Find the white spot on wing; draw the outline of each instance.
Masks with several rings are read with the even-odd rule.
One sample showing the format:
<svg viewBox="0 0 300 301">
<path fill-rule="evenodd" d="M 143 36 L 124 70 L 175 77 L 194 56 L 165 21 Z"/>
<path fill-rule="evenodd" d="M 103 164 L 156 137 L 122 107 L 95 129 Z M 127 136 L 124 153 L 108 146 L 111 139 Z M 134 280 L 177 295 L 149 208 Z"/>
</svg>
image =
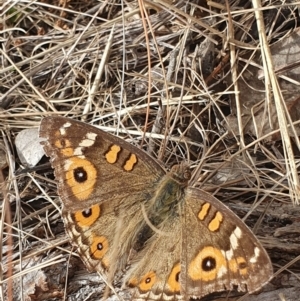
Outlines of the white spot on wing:
<svg viewBox="0 0 300 301">
<path fill-rule="evenodd" d="M 73 155 L 75 156 L 79 156 L 80 158 L 83 154 L 82 153 L 82 147 L 77 147 L 74 151 Z"/>
<path fill-rule="evenodd" d="M 239 244 L 238 245 L 238 240 L 241 238 L 242 234 L 242 232 L 240 228 L 238 227 L 236 227 L 234 231 L 230 236 L 230 242 L 232 249 L 232 250 L 236 250 Z"/>
<path fill-rule="evenodd" d="M 65 136 L 66 132 L 66 128 L 70 127 L 71 125 L 71 123 L 69 122 L 65 122 L 67 123 L 63 124 L 62 128 L 61 126 L 59 130 L 61 135 L 64 136 Z"/>
<path fill-rule="evenodd" d="M 60 130 L 59 130 L 61 135 L 64 136 L 65 136 L 66 132 L 65 128 L 63 127 L 61 127 Z"/>
<path fill-rule="evenodd" d="M 254 252 L 254 256 L 250 258 L 250 263 L 256 263 L 258 258 L 260 254 L 260 251 L 258 247 L 255 247 Z"/>
<path fill-rule="evenodd" d="M 232 249 L 231 249 L 227 251 L 226 251 L 225 255 L 227 260 L 231 260 L 232 259 L 234 254 Z"/>
<path fill-rule="evenodd" d="M 97 134 L 95 133 L 89 133 L 86 135 L 88 139 L 92 140 L 96 141 L 95 140 L 97 136 Z"/>
<path fill-rule="evenodd" d="M 74 155 L 76 156 L 80 156 L 81 158 L 85 158 L 85 156 L 83 154 L 83 148 L 91 147 L 95 142 L 95 140 L 97 136 L 97 134 L 93 133 L 87 133 L 86 138 L 84 139 L 80 142 L 78 147 L 74 150 Z"/>
<path fill-rule="evenodd" d="M 220 278 L 227 273 L 227 269 L 223 264 L 219 269 L 217 275 L 218 278 Z"/>
<path fill-rule="evenodd" d="M 239 227 L 235 227 L 237 228 L 234 230 L 234 233 L 238 239 L 240 239 L 242 235 L 242 232 L 240 228 Z"/>
<path fill-rule="evenodd" d="M 79 146 L 82 147 L 88 147 L 92 146 L 95 142 L 95 138 L 97 137 L 97 134 L 93 133 L 89 133 L 86 135 L 86 139 L 84 139 L 80 142 Z"/>
<path fill-rule="evenodd" d="M 70 167 L 70 165 L 73 163 L 69 160 L 65 160 L 64 169 L 66 171 L 68 171 Z"/>
</svg>

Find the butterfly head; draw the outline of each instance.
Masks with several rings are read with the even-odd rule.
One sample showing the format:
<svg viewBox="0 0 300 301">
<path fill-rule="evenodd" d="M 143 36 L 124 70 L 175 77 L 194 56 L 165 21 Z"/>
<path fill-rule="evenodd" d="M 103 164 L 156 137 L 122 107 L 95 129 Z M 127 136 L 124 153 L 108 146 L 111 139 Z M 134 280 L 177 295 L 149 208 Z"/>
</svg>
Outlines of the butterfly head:
<svg viewBox="0 0 300 301">
<path fill-rule="evenodd" d="M 170 173 L 171 176 L 180 186 L 185 187 L 188 185 L 188 181 L 189 181 L 191 177 L 191 173 L 190 168 L 187 163 L 183 163 L 181 164 L 175 165 L 171 168 Z"/>
</svg>

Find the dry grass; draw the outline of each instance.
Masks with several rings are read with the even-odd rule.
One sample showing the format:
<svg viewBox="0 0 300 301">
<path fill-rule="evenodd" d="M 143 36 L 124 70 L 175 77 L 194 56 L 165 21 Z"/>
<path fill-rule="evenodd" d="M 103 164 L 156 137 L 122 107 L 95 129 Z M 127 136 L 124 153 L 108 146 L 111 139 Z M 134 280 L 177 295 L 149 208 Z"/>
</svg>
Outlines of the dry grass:
<svg viewBox="0 0 300 301">
<path fill-rule="evenodd" d="M 272 48 L 298 30 L 300 1 L 222 1 L 214 2 L 177 0 L 133 1 L 124 2 L 66 1 L 27 1 L 7 2 L 2 6 L 0 88 L 0 126 L 2 131 L 1 152 L 1 215 L 2 259 L 0 300 L 98 300 L 97 294 L 102 290 L 95 276 L 77 273 L 80 262 L 75 256 L 69 257 L 72 251 L 64 232 L 60 216 L 60 203 L 56 194 L 56 185 L 49 171 L 45 176 L 45 170 L 24 169 L 15 153 L 14 139 L 20 130 L 39 126 L 40 119 L 47 115 L 62 115 L 87 122 L 120 136 L 145 150 L 169 167 L 178 162 L 188 161 L 193 169 L 192 184 L 209 191 L 243 217 L 265 245 L 279 274 L 261 297 L 255 296 L 256 300 L 281 300 L 291 300 L 300 293 L 299 256 L 300 252 L 299 207 L 300 198 L 299 167 L 300 150 L 298 120 L 299 92 L 299 78 L 282 90 L 282 84 L 288 79 L 279 76 L 271 53 Z M 258 79 L 259 72 L 263 72 L 262 78 Z"/>
</svg>

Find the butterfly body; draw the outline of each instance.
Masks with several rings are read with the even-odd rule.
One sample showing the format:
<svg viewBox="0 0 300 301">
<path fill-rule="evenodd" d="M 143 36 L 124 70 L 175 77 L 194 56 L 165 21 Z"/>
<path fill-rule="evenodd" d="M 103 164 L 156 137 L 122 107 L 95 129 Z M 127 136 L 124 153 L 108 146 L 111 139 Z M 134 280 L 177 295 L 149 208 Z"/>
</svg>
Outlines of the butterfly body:
<svg viewBox="0 0 300 301">
<path fill-rule="evenodd" d="M 242 221 L 220 202 L 204 191 L 188 186 L 190 172 L 185 163 L 172 168 L 170 172 L 166 172 L 159 163 L 144 152 L 121 139 L 89 125 L 62 117 L 47 117 L 42 120 L 40 132 L 46 154 L 50 157 L 58 183 L 58 191 L 63 203 L 63 217 L 68 234 L 78 249 L 79 254 L 89 270 L 112 275 L 130 265 L 125 274 L 123 287 L 131 289 L 133 300 L 187 300 L 192 297 L 200 298 L 210 293 L 226 289 L 230 290 L 235 286 L 240 290 L 256 291 L 272 277 L 272 267 L 267 254 L 257 239 Z"/>
</svg>

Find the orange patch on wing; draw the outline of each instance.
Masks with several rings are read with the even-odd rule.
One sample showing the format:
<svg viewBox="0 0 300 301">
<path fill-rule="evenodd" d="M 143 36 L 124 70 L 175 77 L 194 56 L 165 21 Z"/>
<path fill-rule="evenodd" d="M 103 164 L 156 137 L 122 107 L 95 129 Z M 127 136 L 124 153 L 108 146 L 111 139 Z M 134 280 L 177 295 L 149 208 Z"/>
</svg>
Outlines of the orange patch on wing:
<svg viewBox="0 0 300 301">
<path fill-rule="evenodd" d="M 70 157 L 74 155 L 74 149 L 70 147 L 66 148 L 61 149 L 61 151 L 60 151 L 62 155 L 66 157 Z"/>
<path fill-rule="evenodd" d="M 59 149 L 61 154 L 66 157 L 70 157 L 73 156 L 74 152 L 74 149 L 71 147 L 72 145 L 69 139 L 62 138 L 61 137 L 56 140 L 55 141 L 54 146 Z"/>
<path fill-rule="evenodd" d="M 218 211 L 215 216 L 210 222 L 208 226 L 209 230 L 213 232 L 217 231 L 218 229 L 219 231 L 220 226 L 221 222 L 222 224 L 223 218 L 222 214 Z"/>
<path fill-rule="evenodd" d="M 132 288 L 137 286 L 138 284 L 138 279 L 135 277 L 131 278 L 127 283 L 128 287 L 132 287 Z"/>
<path fill-rule="evenodd" d="M 75 220 L 78 226 L 82 228 L 83 227 L 88 227 L 90 226 L 99 218 L 100 214 L 100 205 L 93 205 L 92 207 L 87 210 L 83 211 L 78 211 L 74 213 Z"/>
<path fill-rule="evenodd" d="M 244 276 L 248 274 L 247 263 L 244 257 L 239 257 L 235 258 L 232 258 L 234 259 L 230 260 L 228 265 L 230 270 L 235 273 L 238 273 Z"/>
<path fill-rule="evenodd" d="M 74 195 L 79 201 L 83 201 L 88 199 L 88 198 L 94 190 L 94 188 L 97 178 L 97 171 L 94 165 L 88 160 L 77 157 L 74 157 L 67 160 L 66 167 L 67 168 L 65 177 L 67 185 L 68 185 Z M 81 182 L 76 179 L 76 172 L 84 172 L 86 179 Z"/>
<path fill-rule="evenodd" d="M 175 292 L 180 292 L 179 274 L 181 269 L 180 265 L 178 262 L 173 268 L 168 278 L 167 283 L 170 291 L 174 293 Z"/>
<path fill-rule="evenodd" d="M 204 203 L 201 208 L 201 209 L 198 214 L 198 216 L 199 220 L 203 221 L 207 215 L 211 206 L 209 203 Z"/>
<path fill-rule="evenodd" d="M 218 271 L 223 267 L 226 268 L 226 260 L 224 256 L 220 250 L 211 246 L 207 247 L 204 247 L 194 258 L 189 265 L 188 270 L 188 274 L 191 279 L 195 281 L 202 281 L 206 282 L 211 281 L 216 279 Z M 210 268 L 209 263 L 211 266 Z"/>
<path fill-rule="evenodd" d="M 105 257 L 101 259 L 103 260 L 101 261 L 103 268 L 107 270 L 109 267 L 110 261 L 109 263 L 109 258 L 107 256 L 103 256 Z"/>
<path fill-rule="evenodd" d="M 109 247 L 109 244 L 107 239 L 103 236 L 93 236 L 92 239 L 92 243 L 90 247 L 91 256 L 95 259 L 102 259 L 107 252 Z"/>
<path fill-rule="evenodd" d="M 110 149 L 106 154 L 105 156 L 108 163 L 113 164 L 117 161 L 117 157 L 119 152 L 121 151 L 121 147 L 117 145 L 112 145 Z"/>
<path fill-rule="evenodd" d="M 128 171 L 132 171 L 134 167 L 134 166 L 137 162 L 137 158 L 135 154 L 131 154 L 129 159 L 126 162 L 123 168 L 124 168 L 124 170 Z"/>
<path fill-rule="evenodd" d="M 157 279 L 155 272 L 151 271 L 152 272 L 149 272 L 143 276 L 140 282 L 139 287 L 142 291 L 148 291 L 152 288 L 156 281 L 156 277 Z"/>
</svg>

